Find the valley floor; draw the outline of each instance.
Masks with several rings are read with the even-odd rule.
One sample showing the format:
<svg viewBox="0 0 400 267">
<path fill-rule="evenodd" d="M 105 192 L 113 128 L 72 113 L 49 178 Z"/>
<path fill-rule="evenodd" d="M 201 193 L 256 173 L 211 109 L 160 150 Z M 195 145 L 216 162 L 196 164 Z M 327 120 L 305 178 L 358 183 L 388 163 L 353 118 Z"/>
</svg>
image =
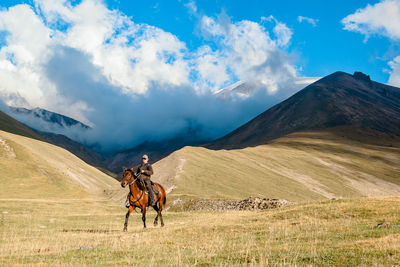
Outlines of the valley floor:
<svg viewBox="0 0 400 267">
<path fill-rule="evenodd" d="M 305 203 L 272 210 L 261 211 L 209 212 L 163 212 L 166 226 L 162 228 L 153 226 L 154 212 L 148 214 L 148 229 L 143 230 L 139 214 L 134 213 L 131 218 L 127 233 L 122 232 L 125 208 L 112 206 L 109 202 L 73 200 L 46 200 L 0 199 L 0 266 L 17 265 L 21 264 L 47 266 L 65 265 L 70 266 L 86 265 L 119 266 L 125 265 L 152 266 L 167 265 L 182 266 L 195 265 L 206 266 L 263 265 L 318 266 L 341 265 L 352 266 L 397 265 L 400 261 L 400 197 L 368 198 Z M 375 227 L 380 223 L 385 221 L 391 224 L 386 227 Z"/>
</svg>

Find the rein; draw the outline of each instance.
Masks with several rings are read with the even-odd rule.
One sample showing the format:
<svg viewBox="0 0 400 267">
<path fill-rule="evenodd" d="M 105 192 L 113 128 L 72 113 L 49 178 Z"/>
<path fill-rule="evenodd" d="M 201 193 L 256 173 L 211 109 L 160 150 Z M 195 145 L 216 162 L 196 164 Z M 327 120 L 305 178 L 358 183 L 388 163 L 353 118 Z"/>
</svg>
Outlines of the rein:
<svg viewBox="0 0 400 267">
<path fill-rule="evenodd" d="M 142 206 L 139 201 L 142 197 L 144 193 L 143 189 L 142 191 L 141 189 L 141 194 L 137 200 L 131 201 L 129 197 L 129 202 L 130 200 L 132 207 L 135 203 L 139 203 L 141 210 L 142 208 Z M 139 176 L 139 175 L 135 177 L 135 174 L 132 172 L 131 172 L 133 177 L 134 177 L 136 178 L 132 180 L 134 181 L 129 182 L 129 187 L 134 183 L 135 183 Z M 130 193 L 132 196 L 132 193 L 130 189 Z"/>
</svg>

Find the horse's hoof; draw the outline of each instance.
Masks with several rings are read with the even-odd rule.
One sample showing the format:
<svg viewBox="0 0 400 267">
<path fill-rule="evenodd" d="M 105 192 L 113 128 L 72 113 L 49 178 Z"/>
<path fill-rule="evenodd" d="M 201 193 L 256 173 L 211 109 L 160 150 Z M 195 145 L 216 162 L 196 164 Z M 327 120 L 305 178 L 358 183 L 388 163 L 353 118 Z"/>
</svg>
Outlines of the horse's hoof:
<svg viewBox="0 0 400 267">
<path fill-rule="evenodd" d="M 164 227 L 164 224 L 161 224 L 161 227 Z"/>
<path fill-rule="evenodd" d="M 154 226 L 157 226 L 159 224 L 156 222 L 154 222 Z"/>
<path fill-rule="evenodd" d="M 124 230 L 123 228 L 123 232 L 127 232 L 127 231 L 126 227 Z"/>
</svg>

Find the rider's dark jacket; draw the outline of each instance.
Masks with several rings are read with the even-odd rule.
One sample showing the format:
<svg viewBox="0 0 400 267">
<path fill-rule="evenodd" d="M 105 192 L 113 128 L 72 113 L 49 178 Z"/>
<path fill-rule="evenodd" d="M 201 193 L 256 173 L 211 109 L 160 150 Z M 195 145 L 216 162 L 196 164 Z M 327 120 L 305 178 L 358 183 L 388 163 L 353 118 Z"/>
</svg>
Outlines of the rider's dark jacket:
<svg viewBox="0 0 400 267">
<path fill-rule="evenodd" d="M 142 163 L 138 168 L 136 172 L 142 174 L 142 177 L 145 178 L 150 178 L 153 173 L 153 169 L 151 164 L 149 163 L 142 164 L 144 163 Z M 145 171 L 142 173 L 141 172 L 141 170 Z"/>
</svg>

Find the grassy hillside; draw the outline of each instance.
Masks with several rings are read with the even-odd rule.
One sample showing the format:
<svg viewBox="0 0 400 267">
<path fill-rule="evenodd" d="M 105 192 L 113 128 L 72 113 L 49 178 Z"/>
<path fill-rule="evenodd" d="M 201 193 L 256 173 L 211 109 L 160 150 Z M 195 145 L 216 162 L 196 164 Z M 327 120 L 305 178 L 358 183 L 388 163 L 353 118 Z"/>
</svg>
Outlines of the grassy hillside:
<svg viewBox="0 0 400 267">
<path fill-rule="evenodd" d="M 106 202 L 81 201 L 77 200 L 46 202 L 33 201 L 26 205 L 26 200 L 14 201 L 0 200 L 0 238 L 8 242 L 0 242 L 0 266 L 20 265 L 18 264 L 45 266 L 187 266 L 316 266 L 397 266 L 400 261 L 400 198 L 357 199 L 319 202 L 289 206 L 278 209 L 255 212 L 248 211 L 222 212 L 165 213 L 164 218 L 167 226 L 143 230 L 140 216 L 134 213 L 131 218 L 128 233 L 122 232 L 124 217 L 124 208 L 111 206 Z M 386 227 L 375 227 L 385 221 L 391 224 Z M 152 212 L 148 216 L 150 222 L 156 215 Z"/>
<path fill-rule="evenodd" d="M 45 142 L 6 132 L 0 130 L 0 182 L 1 186 L 0 195 L 0 199 L 16 198 L 31 199 L 58 199 L 81 198 L 102 198 L 114 191 L 120 188 L 119 183 L 95 168 L 87 164 L 69 152 L 63 149 Z"/>
<path fill-rule="evenodd" d="M 14 119 L 6 114 L 4 112 L 0 111 L 0 130 L 32 138 L 39 140 L 43 140 L 43 138 L 38 134 L 23 124 Z"/>
<path fill-rule="evenodd" d="M 42 137 L 48 142 L 52 144 L 63 148 L 67 150 L 75 155 L 90 165 L 99 168 L 101 168 L 106 165 L 102 162 L 105 160 L 102 155 L 67 137 L 63 135 L 46 132 L 39 132 Z"/>
<path fill-rule="evenodd" d="M 383 134 L 375 131 L 348 127 L 342 127 L 320 131 L 298 132 L 275 140 L 265 145 L 233 150 L 212 150 L 200 147 L 186 147 L 155 164 L 155 178 L 172 190 L 169 199 L 202 198 L 245 198 L 249 196 L 261 196 L 271 198 L 281 198 L 293 201 L 304 201 L 348 197 L 400 195 L 400 138 Z"/>
</svg>

